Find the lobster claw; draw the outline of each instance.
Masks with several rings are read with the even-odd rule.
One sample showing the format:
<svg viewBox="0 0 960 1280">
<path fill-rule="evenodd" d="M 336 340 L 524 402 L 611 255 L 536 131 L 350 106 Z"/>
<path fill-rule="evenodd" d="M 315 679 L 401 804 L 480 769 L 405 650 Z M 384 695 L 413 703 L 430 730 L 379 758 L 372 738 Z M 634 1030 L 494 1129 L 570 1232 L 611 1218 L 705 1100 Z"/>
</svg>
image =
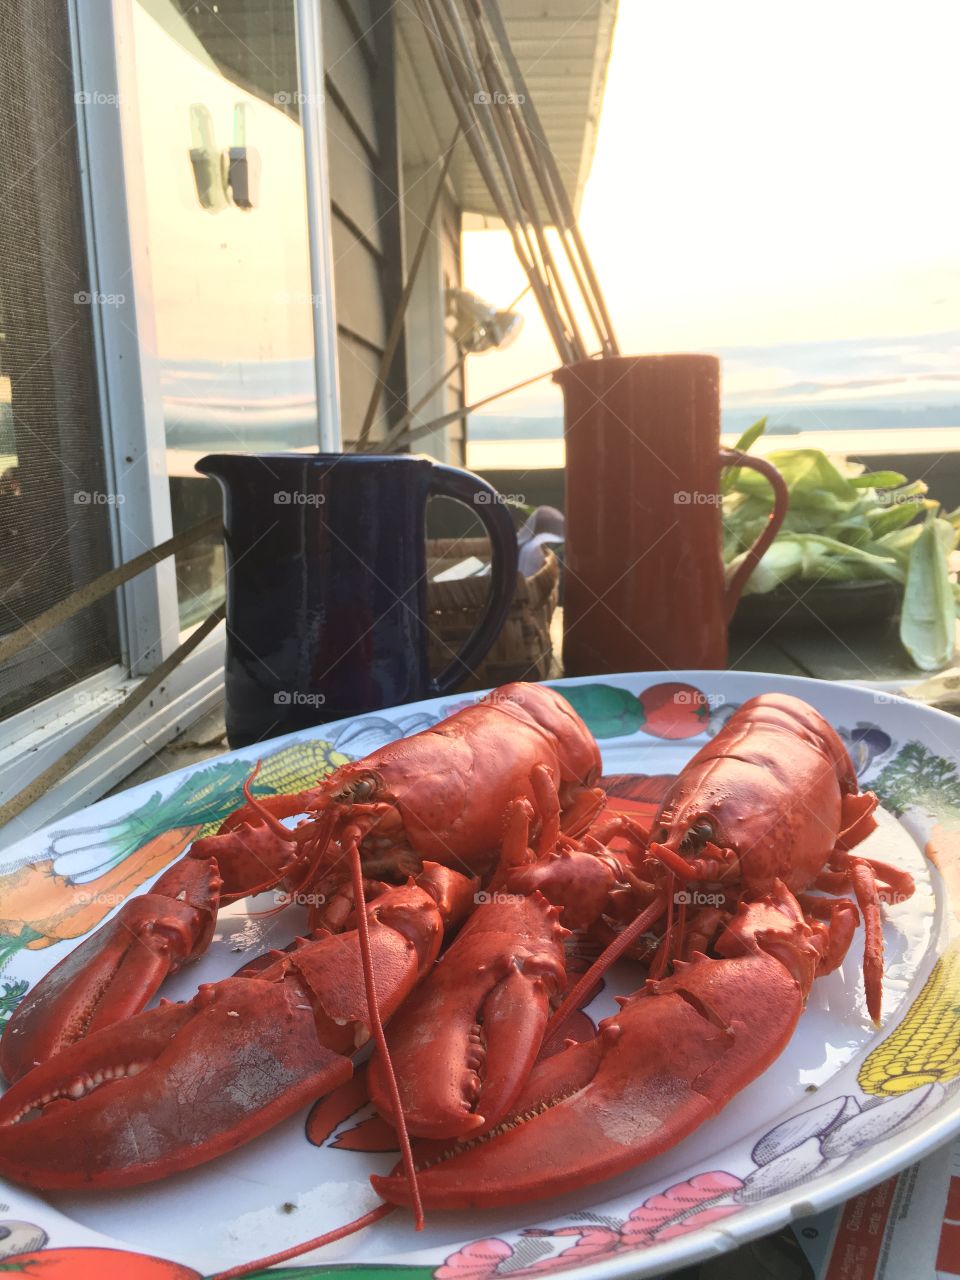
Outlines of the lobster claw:
<svg viewBox="0 0 960 1280">
<path fill-rule="evenodd" d="M 189 1003 L 156 1008 L 101 1029 L 67 1047 L 18 1081 L 0 1100 L 0 1174 L 41 1189 L 127 1186 L 165 1176 L 219 1156 L 266 1131 L 307 1103 L 344 1083 L 353 1074 L 349 1055 L 371 1035 L 358 931 L 320 937 L 276 957 L 256 974 L 204 985 Z M 389 889 L 367 907 L 368 942 L 381 1017 L 389 1018 L 434 960 L 441 945 L 444 922 L 434 895 L 412 883 Z"/>
<path fill-rule="evenodd" d="M 562 941 L 568 932 L 556 922 L 560 911 L 537 892 L 529 897 L 498 894 L 479 907 L 434 970 L 405 1003 L 389 1027 L 387 1038 L 408 1131 L 419 1137 L 456 1138 L 494 1122 L 512 1106 L 535 1061 L 549 1016 L 551 999 L 562 987 L 565 975 Z M 371 1100 L 386 1119 L 392 1118 L 389 1084 L 379 1053 L 372 1060 L 368 1076 Z"/>
<path fill-rule="evenodd" d="M 637 994 L 625 1000 L 619 1013 L 601 1023 L 596 1039 L 564 1050 L 539 1062 L 508 1120 L 484 1134 L 460 1145 L 429 1143 L 416 1148 L 419 1193 L 425 1208 L 488 1208 L 555 1196 L 620 1173 L 669 1149 L 719 1110 L 779 1055 L 796 1026 L 818 959 L 817 947 L 793 896 L 778 882 L 772 895 L 742 907 L 722 939 L 728 958 L 712 960 L 698 953 L 666 980 L 648 982 Z M 407 1179 L 396 1173 L 371 1179 L 377 1192 L 391 1203 L 410 1203 Z"/>
<path fill-rule="evenodd" d="M 348 1080 L 353 1069 L 349 1059 L 329 1050 L 319 1040 L 312 1010 L 296 984 L 244 978 L 203 986 L 190 1003 L 160 1006 L 77 1042 L 18 1082 L 0 1099 L 0 1175 L 41 1188 L 123 1187 L 190 1168 L 262 1133 L 321 1094 Z"/>
<path fill-rule="evenodd" d="M 0 1042 L 0 1068 L 8 1081 L 16 1080 L 81 1037 L 140 1012 L 156 992 L 165 978 L 206 949 L 214 928 L 222 883 L 215 860 L 199 854 L 180 860 L 164 873 L 149 892 L 126 901 L 119 911 L 62 960 L 18 1006 Z"/>
</svg>

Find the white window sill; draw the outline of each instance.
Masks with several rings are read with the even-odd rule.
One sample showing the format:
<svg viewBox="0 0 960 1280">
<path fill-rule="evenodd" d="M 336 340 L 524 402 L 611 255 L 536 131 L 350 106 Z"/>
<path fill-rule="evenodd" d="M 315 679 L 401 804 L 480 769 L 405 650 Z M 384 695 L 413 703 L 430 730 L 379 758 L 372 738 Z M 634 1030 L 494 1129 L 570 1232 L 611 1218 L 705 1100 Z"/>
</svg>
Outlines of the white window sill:
<svg viewBox="0 0 960 1280">
<path fill-rule="evenodd" d="M 224 628 L 222 624 L 171 673 L 170 677 L 83 761 L 43 797 L 0 830 L 0 848 L 6 848 L 43 825 L 93 802 L 117 785 L 223 699 Z M 118 666 L 88 679 L 3 722 L 0 740 L 0 803 L 5 803 L 48 768 L 138 686 L 139 679 L 126 677 Z"/>
</svg>

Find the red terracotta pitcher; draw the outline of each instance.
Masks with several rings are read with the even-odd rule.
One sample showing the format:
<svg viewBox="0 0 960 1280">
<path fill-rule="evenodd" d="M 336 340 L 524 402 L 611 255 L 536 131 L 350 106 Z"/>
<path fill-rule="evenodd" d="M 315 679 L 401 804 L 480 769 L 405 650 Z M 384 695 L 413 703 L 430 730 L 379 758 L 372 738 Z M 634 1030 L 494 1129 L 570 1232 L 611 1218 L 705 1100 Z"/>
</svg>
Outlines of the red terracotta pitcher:
<svg viewBox="0 0 960 1280">
<path fill-rule="evenodd" d="M 574 675 L 650 669 L 719 668 L 727 664 L 727 628 L 744 585 L 782 523 L 789 499 L 780 474 L 767 461 L 720 448 L 720 366 L 717 357 L 678 354 L 586 360 L 560 369 L 555 375 L 564 393 L 566 458 L 566 535 L 563 660 L 566 674 Z M 731 579 L 726 582 L 722 557 L 722 514 L 719 487 L 720 468 L 736 462 L 765 474 L 774 489 L 774 507 L 769 522 Z"/>
</svg>

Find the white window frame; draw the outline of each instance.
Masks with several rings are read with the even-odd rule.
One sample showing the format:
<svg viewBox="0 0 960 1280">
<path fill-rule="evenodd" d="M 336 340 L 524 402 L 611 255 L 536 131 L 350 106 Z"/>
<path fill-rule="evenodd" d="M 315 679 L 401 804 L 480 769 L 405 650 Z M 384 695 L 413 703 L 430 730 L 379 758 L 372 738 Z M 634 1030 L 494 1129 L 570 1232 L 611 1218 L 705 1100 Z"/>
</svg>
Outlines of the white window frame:
<svg viewBox="0 0 960 1280">
<path fill-rule="evenodd" d="M 77 117 L 82 204 L 92 293 L 125 295 L 121 305 L 91 307 L 108 487 L 125 501 L 110 508 L 114 563 L 123 563 L 172 536 L 172 521 L 143 178 L 141 164 L 133 33 L 133 0 L 68 0 L 76 92 L 90 95 L 88 108 L 78 104 Z M 0 804 L 17 794 L 91 730 L 182 642 L 173 557 L 120 587 L 117 593 L 121 662 L 5 720 L 0 741 Z M 100 797 L 216 705 L 223 693 L 224 625 L 219 625 L 174 671 L 166 681 L 63 780 L 0 831 L 0 848 L 8 846 L 36 828 Z M 301 81 L 318 407 L 318 446 L 331 452 L 340 449 L 339 411 L 320 1 L 297 0 L 298 58 Z"/>
</svg>

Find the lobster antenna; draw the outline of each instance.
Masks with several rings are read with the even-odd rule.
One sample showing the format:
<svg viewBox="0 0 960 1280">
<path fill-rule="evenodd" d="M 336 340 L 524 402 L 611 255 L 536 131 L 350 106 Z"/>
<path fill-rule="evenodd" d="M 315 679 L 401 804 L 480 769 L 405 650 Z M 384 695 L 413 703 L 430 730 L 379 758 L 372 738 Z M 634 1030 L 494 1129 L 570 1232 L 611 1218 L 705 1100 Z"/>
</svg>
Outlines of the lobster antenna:
<svg viewBox="0 0 960 1280">
<path fill-rule="evenodd" d="M 339 1240 L 381 1220 L 395 1210 L 397 1206 L 384 1203 L 349 1223 L 302 1243 L 254 1261 L 241 1264 L 210 1276 L 207 1280 L 236 1280 L 268 1268 Z"/>
<path fill-rule="evenodd" d="M 270 811 L 260 804 L 259 799 L 252 794 L 250 788 L 258 775 L 262 765 L 262 760 L 258 760 L 252 772 L 243 784 L 242 791 L 248 805 L 266 824 L 273 833 L 283 840 L 294 842 L 295 838 L 294 833 L 280 822 Z"/>
<path fill-rule="evenodd" d="M 394 1123 L 399 1141 L 403 1168 L 410 1190 L 416 1230 L 421 1231 L 424 1226 L 424 1217 L 414 1161 L 394 1069 L 383 1029 L 379 1008 L 370 944 L 363 883 L 362 865 L 358 846 L 359 828 L 351 827 L 343 834 L 348 841 L 356 911 L 359 948 L 363 970 L 367 1004 L 372 1034 L 382 1061 L 392 1107 Z"/>
<path fill-rule="evenodd" d="M 558 1034 L 572 1013 L 577 1010 L 590 992 L 612 966 L 638 937 L 649 929 L 663 914 L 667 907 L 666 899 L 658 897 L 638 916 L 605 948 L 586 972 L 569 992 L 548 1024 L 544 1036 L 544 1046 Z"/>
<path fill-rule="evenodd" d="M 369 941 L 369 932 L 363 883 L 362 865 L 358 847 L 359 829 L 352 825 L 344 833 L 344 840 L 349 842 L 349 854 L 354 895 L 359 947 L 372 1035 L 383 1060 L 400 1145 L 403 1168 L 409 1185 L 417 1230 L 423 1230 L 424 1218 L 416 1171 L 395 1074 L 384 1032 L 380 1014 Z M 397 1206 L 384 1203 L 349 1223 L 272 1255 L 212 1275 L 208 1280 L 236 1280 L 344 1238 L 361 1230 L 394 1212 Z"/>
<path fill-rule="evenodd" d="M 670 961 L 673 946 L 674 924 L 674 907 L 676 900 L 676 876 L 670 871 L 669 876 L 667 906 L 667 916 L 663 935 L 659 946 L 648 969 L 648 976 L 655 979 L 662 978 Z M 685 907 L 681 903 L 678 927 L 682 932 Z"/>
<path fill-rule="evenodd" d="M 243 784 L 242 791 L 248 806 L 267 826 L 279 838 L 293 844 L 299 844 L 297 831 L 287 827 L 261 803 L 261 799 L 253 795 L 250 788 L 261 770 L 262 760 L 258 760 L 252 772 Z M 315 860 L 323 856 L 330 842 L 334 825 L 338 818 L 338 809 L 331 807 L 326 807 L 316 824 L 319 828 L 319 835 L 314 835 L 312 843 L 320 849 L 317 853 L 316 847 L 312 855 Z M 309 866 L 305 874 L 309 874 Z"/>
</svg>

